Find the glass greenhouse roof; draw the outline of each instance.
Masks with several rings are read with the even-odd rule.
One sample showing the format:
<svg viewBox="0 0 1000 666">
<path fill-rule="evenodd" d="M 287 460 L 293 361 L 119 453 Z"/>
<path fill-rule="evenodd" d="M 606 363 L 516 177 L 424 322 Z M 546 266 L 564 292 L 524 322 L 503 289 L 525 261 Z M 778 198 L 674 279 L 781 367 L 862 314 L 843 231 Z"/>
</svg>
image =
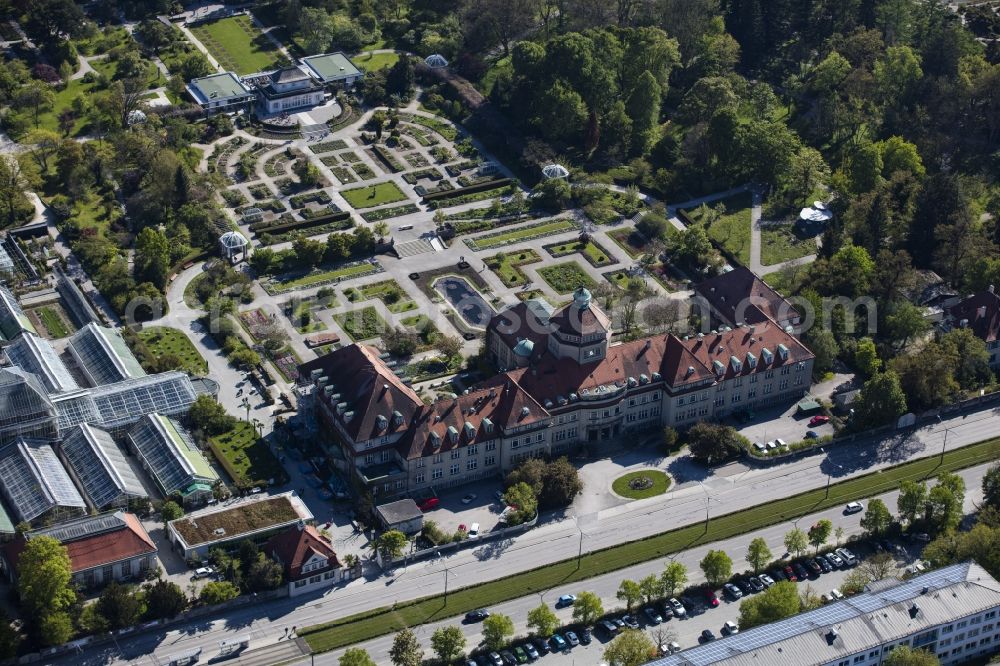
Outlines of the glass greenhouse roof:
<svg viewBox="0 0 1000 666">
<path fill-rule="evenodd" d="M 0 484 L 10 506 L 14 509 L 19 521 L 32 521 L 52 509 L 59 507 L 85 509 L 86 505 L 50 444 L 42 442 L 20 439 L 0 452 Z"/>
<path fill-rule="evenodd" d="M 108 429 L 112 429 L 134 423 L 146 414 L 156 413 L 175 416 L 186 412 L 197 396 L 188 376 L 183 373 L 174 371 L 124 381 L 114 384 L 93 389 L 91 393 L 99 415 L 99 424 Z"/>
<path fill-rule="evenodd" d="M 159 414 L 149 414 L 133 427 L 128 433 L 128 437 L 137 454 L 143 459 L 145 468 L 149 470 L 163 493 L 167 495 L 184 489 L 193 483 L 202 482 L 213 483 L 218 477 L 194 444 L 187 433 L 168 418 Z"/>
<path fill-rule="evenodd" d="M 24 331 L 29 331 L 37 334 L 36 330 L 21 308 L 13 294 L 5 287 L 0 284 L 0 335 L 4 339 L 11 340 Z"/>
<path fill-rule="evenodd" d="M 118 331 L 91 323 L 73 335 L 69 343 L 71 352 L 76 360 L 95 387 L 134 378 L 142 377 L 146 374 Z"/>
<path fill-rule="evenodd" d="M 48 341 L 27 331 L 6 348 L 7 355 L 12 364 L 19 366 L 23 369 L 36 375 L 43 382 L 50 393 L 59 393 L 75 390 L 80 388 L 58 354 Z"/>
<path fill-rule="evenodd" d="M 126 458 L 109 433 L 99 428 L 86 424 L 81 424 L 65 438 L 61 446 L 62 453 L 79 480 L 86 494 L 97 508 L 102 508 L 108 506 L 124 495 L 144 498 L 147 494 Z"/>
<path fill-rule="evenodd" d="M 15 366 L 0 370 L 0 441 L 9 441 L 19 435 L 54 435 L 56 411 L 44 387 L 35 375 Z"/>
</svg>

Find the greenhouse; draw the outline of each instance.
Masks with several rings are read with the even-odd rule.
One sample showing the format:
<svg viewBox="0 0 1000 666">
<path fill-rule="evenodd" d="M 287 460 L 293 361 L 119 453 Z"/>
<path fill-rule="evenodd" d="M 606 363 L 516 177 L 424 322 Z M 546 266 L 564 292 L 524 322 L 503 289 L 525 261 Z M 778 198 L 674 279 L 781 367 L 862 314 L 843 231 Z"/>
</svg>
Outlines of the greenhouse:
<svg viewBox="0 0 1000 666">
<path fill-rule="evenodd" d="M 98 387 L 133 378 L 144 377 L 146 374 L 118 331 L 91 323 L 72 336 L 69 343 L 69 351 L 92 386 Z"/>
<path fill-rule="evenodd" d="M 81 424 L 65 438 L 61 446 L 61 451 L 69 466 L 74 472 L 90 502 L 99 510 L 112 505 L 119 506 L 125 505 L 128 499 L 148 496 L 145 490 L 125 456 L 109 433 L 99 428 L 86 424 Z"/>
<path fill-rule="evenodd" d="M 203 503 L 212 497 L 212 486 L 218 480 L 218 476 L 197 448 L 186 431 L 169 418 L 152 412 L 146 416 L 129 431 L 128 440 L 143 466 L 155 481 L 160 491 L 167 496 L 177 493 L 181 494 L 185 503 Z"/>
<path fill-rule="evenodd" d="M 569 174 L 568 170 L 563 166 L 559 164 L 550 164 L 542 167 L 542 173 L 545 179 L 551 180 L 552 179 L 564 179 L 568 178 Z"/>
<path fill-rule="evenodd" d="M 15 366 L 0 370 L 0 444 L 6 444 L 21 436 L 48 439 L 53 439 L 57 436 L 56 423 L 56 411 L 43 384 L 35 375 Z"/>
<path fill-rule="evenodd" d="M 5 287 L 0 284 L 0 340 L 12 340 L 25 331 L 37 334 L 36 330 L 21 308 L 13 294 Z"/>
<path fill-rule="evenodd" d="M 13 275 L 16 271 L 15 265 L 12 259 L 2 245 L 0 245 L 0 275 L 7 277 Z"/>
<path fill-rule="evenodd" d="M 76 381 L 53 347 L 48 341 L 29 332 L 25 332 L 6 348 L 7 356 L 11 363 L 33 374 L 43 382 L 49 393 L 59 393 L 76 390 L 80 388 Z"/>
<path fill-rule="evenodd" d="M 96 423 L 109 430 L 130 426 L 145 415 L 154 412 L 169 416 L 179 416 L 185 414 L 198 396 L 188 377 L 184 373 L 173 371 L 130 380 L 93 389 L 91 393 L 99 418 Z"/>
<path fill-rule="evenodd" d="M 33 523 L 41 518 L 56 514 L 61 518 L 85 513 L 86 505 L 50 444 L 34 440 L 19 439 L 0 451 L 0 489 L 19 522 Z"/>
<path fill-rule="evenodd" d="M 440 54 L 433 54 L 424 59 L 427 66 L 435 69 L 447 67 L 450 63 Z"/>
</svg>

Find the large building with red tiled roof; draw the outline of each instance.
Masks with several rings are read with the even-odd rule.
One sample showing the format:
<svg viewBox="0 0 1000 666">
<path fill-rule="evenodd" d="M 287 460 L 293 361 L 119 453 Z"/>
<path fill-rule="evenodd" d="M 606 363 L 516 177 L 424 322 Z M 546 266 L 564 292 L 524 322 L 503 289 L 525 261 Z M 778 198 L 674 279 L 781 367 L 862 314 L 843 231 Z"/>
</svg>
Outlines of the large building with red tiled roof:
<svg viewBox="0 0 1000 666">
<path fill-rule="evenodd" d="M 56 539 L 66 547 L 70 559 L 73 582 L 85 589 L 103 586 L 114 580 L 141 579 L 147 571 L 157 566 L 157 547 L 134 514 L 118 511 L 73 520 L 51 527 L 20 534 L 0 551 L 4 569 L 13 584 L 16 580 L 17 565 L 21 554 L 30 540 L 42 536 L 48 536 Z"/>
<path fill-rule="evenodd" d="M 356 344 L 300 366 L 300 375 L 312 381 L 316 418 L 332 432 L 353 474 L 379 498 L 414 495 L 499 474 L 527 458 L 568 451 L 585 443 L 593 446 L 626 433 L 669 425 L 679 427 L 796 400 L 808 392 L 814 356 L 802 343 L 761 311 L 755 322 L 684 338 L 663 334 L 624 343 L 611 343 L 611 319 L 593 302 L 587 289 L 578 289 L 570 303 L 555 311 L 522 303 L 497 314 L 487 328 L 486 352 L 502 371 L 463 395 L 425 405 L 373 349 Z"/>
<path fill-rule="evenodd" d="M 322 536 L 316 528 L 303 522 L 271 537 L 263 547 L 263 551 L 274 559 L 282 566 L 284 578 L 291 596 L 313 591 L 334 585 L 349 577 L 349 571 L 342 566 L 329 540 Z"/>
<path fill-rule="evenodd" d="M 737 267 L 732 270 L 700 282 L 695 288 L 695 293 L 707 303 L 713 320 L 712 325 L 735 327 L 745 324 L 755 324 L 769 321 L 776 323 L 782 327 L 799 326 L 800 316 L 790 303 L 755 274 L 745 267 Z"/>
<path fill-rule="evenodd" d="M 991 367 L 1000 369 L 1000 297 L 992 284 L 988 289 L 968 297 L 945 310 L 941 326 L 946 332 L 955 328 L 967 328 L 986 343 L 987 350 L 990 356 L 989 362 Z"/>
</svg>

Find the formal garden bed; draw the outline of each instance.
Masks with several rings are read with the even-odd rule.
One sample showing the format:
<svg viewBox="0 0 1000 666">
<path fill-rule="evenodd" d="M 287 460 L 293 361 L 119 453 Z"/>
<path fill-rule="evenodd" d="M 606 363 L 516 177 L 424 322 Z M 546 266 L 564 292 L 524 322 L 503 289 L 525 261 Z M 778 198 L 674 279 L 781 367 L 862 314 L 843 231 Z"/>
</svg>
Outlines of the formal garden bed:
<svg viewBox="0 0 1000 666">
<path fill-rule="evenodd" d="M 475 251 L 479 251 L 571 231 L 579 228 L 576 222 L 567 218 L 561 218 L 488 234 L 474 238 L 467 238 L 463 240 L 469 248 Z"/>
<path fill-rule="evenodd" d="M 420 115 L 405 113 L 399 113 L 398 117 L 400 121 L 406 122 L 424 127 L 431 130 L 450 142 L 454 142 L 458 137 L 459 132 L 456 127 L 445 121 L 436 117 L 425 117 Z"/>
<path fill-rule="evenodd" d="M 343 139 L 336 139 L 334 140 L 310 145 L 309 148 L 314 154 L 327 153 L 347 149 L 349 146 Z"/>
<path fill-rule="evenodd" d="M 551 265 L 538 269 L 539 276 L 556 292 L 560 294 L 566 294 L 571 293 L 581 286 L 592 290 L 597 284 L 575 260 L 563 263 Z"/>
<path fill-rule="evenodd" d="M 305 274 L 301 272 L 261 281 L 261 285 L 269 294 L 274 295 L 325 284 L 337 283 L 344 279 L 350 279 L 380 272 L 384 270 L 380 264 L 375 261 L 365 260 L 342 265 L 332 268 L 318 268 Z"/>
<path fill-rule="evenodd" d="M 171 357 L 177 360 L 181 369 L 193 375 L 206 375 L 208 371 L 208 364 L 195 347 L 188 337 L 181 331 L 173 327 L 146 327 L 137 333 L 137 337 L 153 357 L 160 363 L 165 363 L 165 357 Z"/>
<path fill-rule="evenodd" d="M 544 246 L 545 250 L 554 257 L 558 258 L 578 253 L 582 255 L 592 266 L 602 267 L 616 262 L 605 249 L 590 238 L 584 238 L 560 244 L 556 244 Z"/>
<path fill-rule="evenodd" d="M 532 249 L 526 249 L 509 253 L 500 252 L 484 260 L 487 266 L 496 273 L 505 286 L 511 287 L 524 285 L 528 282 L 528 278 L 519 268 L 524 265 L 541 261 L 541 257 Z"/>
<path fill-rule="evenodd" d="M 419 212 L 419 207 L 415 204 L 409 203 L 404 205 L 377 209 L 361 213 L 361 218 L 368 222 L 373 222 L 414 213 Z"/>
<path fill-rule="evenodd" d="M 348 301 L 353 302 L 375 299 L 382 301 L 391 313 L 401 313 L 417 309 L 417 305 L 406 293 L 395 280 L 391 279 L 356 287 L 351 287 L 344 290 L 344 296 Z"/>
<path fill-rule="evenodd" d="M 379 183 L 342 191 L 341 194 L 354 209 L 363 209 L 406 200 L 406 196 L 393 181 Z"/>
<path fill-rule="evenodd" d="M 266 183 L 258 183 L 248 188 L 248 191 L 255 201 L 262 201 L 272 199 L 275 197 L 275 193 L 271 189 Z"/>
<path fill-rule="evenodd" d="M 615 242 L 633 259 L 637 258 L 646 252 L 648 241 L 641 233 L 632 228 L 624 228 L 613 230 L 608 232 L 608 236 Z"/>
<path fill-rule="evenodd" d="M 334 315 L 334 319 L 344 332 L 356 342 L 372 339 L 377 337 L 387 330 L 387 325 L 372 305 L 364 308 Z"/>
<path fill-rule="evenodd" d="M 288 482 L 288 474 L 270 449 L 265 441 L 259 438 L 258 432 L 253 424 L 245 421 L 239 421 L 233 429 L 226 433 L 208 438 L 210 449 L 236 484 L 250 486 L 281 485 Z"/>
<path fill-rule="evenodd" d="M 668 490 L 671 484 L 671 479 L 665 472 L 655 469 L 646 469 L 628 473 L 618 477 L 612 484 L 612 490 L 615 494 L 628 499 L 643 499 L 663 494 Z"/>
<path fill-rule="evenodd" d="M 77 330 L 72 321 L 58 301 L 26 310 L 27 315 L 41 335 L 50 339 L 58 339 L 66 337 Z"/>
</svg>

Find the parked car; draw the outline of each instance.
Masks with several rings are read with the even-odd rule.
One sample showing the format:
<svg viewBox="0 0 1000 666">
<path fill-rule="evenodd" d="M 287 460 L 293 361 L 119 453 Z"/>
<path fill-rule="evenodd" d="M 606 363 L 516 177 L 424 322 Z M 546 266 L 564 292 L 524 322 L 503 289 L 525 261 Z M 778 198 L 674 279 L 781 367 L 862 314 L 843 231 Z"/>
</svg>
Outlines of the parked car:
<svg viewBox="0 0 1000 666">
<path fill-rule="evenodd" d="M 796 562 L 792 564 L 792 568 L 793 568 L 798 580 L 804 580 L 810 577 L 809 572 L 801 563 Z"/>
<path fill-rule="evenodd" d="M 477 499 L 477 495 L 474 493 L 470 493 L 466 495 L 461 500 L 462 504 L 467 505 Z"/>
<path fill-rule="evenodd" d="M 194 571 L 193 576 L 195 579 L 199 579 L 209 577 L 215 574 L 215 569 L 209 565 L 205 567 L 199 567 Z"/>
<path fill-rule="evenodd" d="M 570 647 L 574 647 L 579 646 L 580 642 L 578 637 L 574 631 L 567 631 L 564 635 L 566 641 Z"/>
<path fill-rule="evenodd" d="M 850 502 L 845 506 L 844 513 L 847 514 L 851 514 L 863 511 L 865 507 L 859 502 L 853 501 L 855 502 Z"/>
<path fill-rule="evenodd" d="M 511 651 L 507 650 L 503 650 L 500 654 L 502 659 L 505 666 L 516 666 L 518 662 L 514 655 Z"/>
<path fill-rule="evenodd" d="M 764 587 L 770 587 L 775 584 L 775 580 L 769 575 L 765 573 L 758 576 L 759 581 L 763 584 Z"/>
<path fill-rule="evenodd" d="M 766 445 L 769 450 L 773 450 L 777 448 L 777 443 L 773 440 L 766 442 Z"/>
<path fill-rule="evenodd" d="M 749 583 L 749 578 L 739 578 L 734 583 L 743 595 L 748 595 L 753 593 L 753 590 Z"/>
<path fill-rule="evenodd" d="M 912 539 L 916 541 L 926 543 L 930 541 L 930 536 L 926 533 L 916 533 L 912 535 Z"/>
<path fill-rule="evenodd" d="M 651 625 L 657 625 L 663 622 L 663 618 L 655 608 L 651 606 L 644 608 L 644 613 L 647 619 L 647 623 Z"/>
<path fill-rule="evenodd" d="M 717 639 L 713 632 L 709 629 L 704 629 L 701 633 L 699 637 L 699 642 L 704 643 L 711 642 Z"/>
<path fill-rule="evenodd" d="M 474 539 L 479 536 L 480 526 L 478 522 L 473 522 L 468 530 L 467 537 L 469 539 Z"/>
<path fill-rule="evenodd" d="M 666 646 L 662 645 L 660 647 L 660 651 L 666 655 L 675 654 L 682 650 L 681 646 L 675 641 L 671 641 L 670 643 L 666 644 Z"/>
<path fill-rule="evenodd" d="M 767 585 L 766 583 L 761 580 L 762 576 L 753 576 L 749 577 L 746 581 L 752 593 L 758 593 L 763 591 Z"/>
<path fill-rule="evenodd" d="M 551 636 L 550 640 L 550 644 L 553 652 L 566 650 L 567 646 L 567 641 L 560 635 L 556 633 Z"/>
<path fill-rule="evenodd" d="M 831 552 L 826 555 L 826 558 L 829 562 L 834 568 L 842 568 L 846 565 L 844 561 L 836 552 Z"/>
<path fill-rule="evenodd" d="M 708 606 L 713 608 L 719 606 L 719 601 L 714 590 L 710 588 L 705 588 L 703 593 L 705 601 Z"/>
<path fill-rule="evenodd" d="M 525 652 L 530 660 L 535 660 L 539 658 L 539 653 L 535 646 L 530 642 L 526 642 L 522 647 Z"/>
<path fill-rule="evenodd" d="M 838 548 L 836 552 L 843 560 L 846 566 L 854 566 L 859 562 L 855 556 L 852 552 L 845 548 Z"/>
<path fill-rule="evenodd" d="M 821 600 L 823 604 L 839 600 L 843 598 L 843 594 L 839 592 L 836 588 L 828 592 L 821 595 Z"/>
<path fill-rule="evenodd" d="M 790 565 L 784 567 L 782 571 L 786 580 L 793 582 L 797 582 L 799 578 L 796 572 Z"/>
<path fill-rule="evenodd" d="M 615 636 L 618 630 L 614 622 L 606 619 L 598 622 L 596 626 L 600 629 L 604 631 L 609 637 Z"/>
<path fill-rule="evenodd" d="M 481 608 L 469 612 L 465 615 L 465 619 L 467 623 L 477 622 L 485 619 L 490 616 L 489 611 L 483 608 Z"/>
<path fill-rule="evenodd" d="M 615 617 L 616 618 L 611 618 L 611 620 L 615 626 L 617 632 L 620 632 L 626 628 L 627 626 L 623 619 Z"/>
<path fill-rule="evenodd" d="M 521 646 L 517 646 L 513 648 L 513 653 L 519 665 L 520 664 L 524 664 L 528 662 L 528 655 Z"/>
<path fill-rule="evenodd" d="M 493 666 L 503 666 L 504 662 L 500 654 L 496 652 L 489 653 L 489 658 Z"/>
<path fill-rule="evenodd" d="M 813 430 L 807 430 L 805 434 L 805 438 L 808 439 L 818 439 L 819 436 L 817 432 Z"/>
<path fill-rule="evenodd" d="M 724 593 L 734 601 L 742 598 L 743 594 L 741 590 L 737 586 L 732 583 L 726 583 L 723 587 Z"/>
<path fill-rule="evenodd" d="M 812 427 L 828 423 L 831 417 L 824 415 L 815 415 L 809 420 L 808 425 Z"/>
<path fill-rule="evenodd" d="M 823 572 L 821 567 L 818 562 L 814 559 L 810 559 L 805 562 L 805 566 L 811 574 L 811 575 L 818 576 Z"/>
<path fill-rule="evenodd" d="M 786 447 L 787 445 L 786 441 L 781 438 L 776 438 L 775 442 L 778 447 Z"/>
<path fill-rule="evenodd" d="M 541 637 L 535 637 L 532 642 L 537 651 L 541 655 L 548 654 L 550 648 L 549 643 L 547 640 Z"/>
<path fill-rule="evenodd" d="M 624 625 L 630 629 L 640 629 L 640 624 L 636 618 L 631 615 L 624 615 L 620 620 Z"/>
<path fill-rule="evenodd" d="M 584 645 L 589 645 L 592 641 L 592 634 L 590 630 L 585 628 L 580 631 L 579 636 L 580 643 Z"/>
<path fill-rule="evenodd" d="M 721 632 L 725 635 L 733 635 L 739 633 L 738 625 L 732 621 L 726 621 L 723 626 Z"/>
<path fill-rule="evenodd" d="M 438 507 L 440 503 L 440 499 L 436 497 L 430 497 L 419 501 L 417 504 L 418 508 L 423 512 L 426 512 L 434 509 Z"/>
<path fill-rule="evenodd" d="M 681 618 L 686 617 L 686 609 L 682 603 L 675 597 L 671 597 L 667 602 L 669 605 L 671 610 L 676 617 Z"/>
<path fill-rule="evenodd" d="M 787 576 L 782 568 L 776 568 L 769 572 L 769 576 L 776 582 L 780 582 L 788 580 Z"/>
</svg>

